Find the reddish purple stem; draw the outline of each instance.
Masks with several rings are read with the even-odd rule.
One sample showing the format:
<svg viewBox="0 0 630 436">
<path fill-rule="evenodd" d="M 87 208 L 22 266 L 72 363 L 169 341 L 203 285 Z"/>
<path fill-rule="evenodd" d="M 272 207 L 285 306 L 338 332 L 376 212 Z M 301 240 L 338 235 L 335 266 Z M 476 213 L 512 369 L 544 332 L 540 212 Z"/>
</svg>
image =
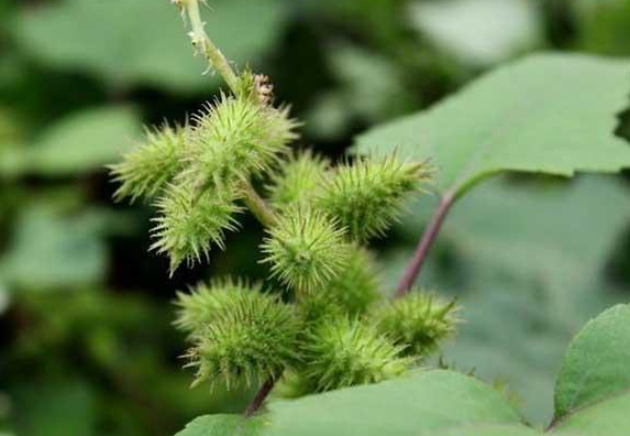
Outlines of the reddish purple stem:
<svg viewBox="0 0 630 436">
<path fill-rule="evenodd" d="M 276 378 L 271 377 L 266 380 L 250 403 L 246 409 L 244 413 L 244 417 L 248 418 L 255 414 L 260 408 L 264 402 L 266 398 L 272 390 L 276 382 Z"/>
<path fill-rule="evenodd" d="M 400 298 L 407 294 L 414 284 L 419 274 L 421 269 L 424 264 L 429 251 L 433 244 L 441 228 L 447 214 L 453 204 L 456 196 L 451 192 L 447 192 L 442 198 L 424 233 L 421 238 L 415 253 L 405 271 L 396 291 L 395 298 Z"/>
</svg>

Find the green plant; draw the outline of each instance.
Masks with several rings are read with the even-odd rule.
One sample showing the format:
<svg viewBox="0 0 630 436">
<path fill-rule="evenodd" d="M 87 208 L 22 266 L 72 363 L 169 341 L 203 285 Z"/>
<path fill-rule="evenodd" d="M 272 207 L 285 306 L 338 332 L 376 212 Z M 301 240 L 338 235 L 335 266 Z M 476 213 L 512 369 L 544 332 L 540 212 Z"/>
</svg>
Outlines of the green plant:
<svg viewBox="0 0 630 436">
<path fill-rule="evenodd" d="M 537 172 L 570 176 L 579 170 L 611 172 L 630 166 L 630 149 L 613 135 L 616 115 L 625 105 L 627 63 L 574 56 L 538 56 L 516 63 L 480 80 L 463 94 L 430 111 L 390 124 L 359 138 L 353 160 L 336 166 L 310 153 L 291 152 L 288 145 L 297 138 L 298 123 L 290 118 L 288 109 L 273 106 L 273 87 L 267 77 L 245 70 L 237 73 L 205 33 L 197 0 L 173 0 L 190 21 L 192 45 L 226 81 L 230 90 L 185 126 L 150 134 L 147 143 L 129 154 L 123 162 L 111 168 L 120 185 L 117 197 L 148 198 L 158 208 L 153 249 L 170 257 L 172 274 L 184 261 L 190 264 L 206 258 L 213 245 L 223 248 L 225 232 L 237 230 L 236 214 L 248 208 L 268 231 L 261 248 L 272 274 L 290 292 L 284 293 L 232 279 L 197 286 L 190 294 L 180 293 L 177 325 L 189 335 L 189 364 L 197 369 L 196 383 L 262 385 L 244 415 L 250 418 L 260 407 L 278 381 L 282 383 L 279 393 L 292 397 L 375 383 L 414 372 L 412 368 L 436 351 L 441 341 L 455 333 L 457 306 L 425 291 L 410 292 L 446 217 L 456 201 L 483 178 L 504 171 Z M 421 399 L 422 432 L 441 431 L 445 434 L 537 434 L 521 424 L 519 414 L 492 389 L 452 371 L 431 371 L 409 376 L 409 392 Z M 183 434 L 250 432 L 254 434 L 320 434 L 314 415 L 339 410 L 325 434 L 347 434 L 343 423 L 353 421 L 367 433 L 388 431 L 361 416 L 364 402 L 372 407 L 389 395 L 396 397 L 407 388 L 396 379 L 373 387 L 358 387 L 273 406 L 269 425 L 261 426 L 268 416 L 244 421 L 232 416 L 205 417 L 193 422 Z M 431 181 L 441 200 L 397 289 L 395 301 L 387 301 L 377 293 L 372 262 L 365 246 L 371 239 L 384 235 L 398 218 L 409 196 L 427 189 Z M 591 369 L 581 350 L 570 354 L 558 383 L 556 417 L 550 429 L 584 429 L 581 419 L 568 416 L 579 406 L 589 406 L 603 399 L 614 402 L 613 410 L 628 402 L 626 397 L 607 399 L 627 388 L 626 373 L 619 370 L 626 352 L 610 352 L 610 368 Z M 622 305 L 595 321 L 597 336 L 622 337 L 630 322 Z M 586 387 L 575 381 L 578 369 L 595 372 L 593 386 Z M 443 409 L 457 404 L 452 420 L 471 426 L 463 430 L 444 418 Z M 268 199 L 262 198 L 255 189 L 256 181 L 266 181 Z M 395 434 L 412 434 L 407 421 L 397 426 Z M 552 88 L 547 77 L 558 75 L 566 80 Z M 402 402 L 398 420 L 410 418 Z M 418 136 L 431 145 L 418 148 Z"/>
<path fill-rule="evenodd" d="M 282 391 L 294 396 L 385 380 L 403 374 L 437 350 L 440 342 L 454 333 L 456 305 L 435 303 L 420 290 L 392 307 L 379 295 L 374 260 L 364 244 L 376 237 L 383 236 L 400 215 L 406 199 L 424 190 L 434 172 L 428 161 L 407 163 L 393 153 L 385 159 L 358 158 L 335 166 L 310 152 L 291 151 L 289 145 L 296 139 L 299 123 L 290 118 L 288 108 L 273 106 L 273 87 L 267 77 L 245 70 L 237 73 L 205 33 L 197 0 L 174 1 L 191 22 L 191 44 L 225 80 L 230 90 L 183 125 L 147 132 L 146 142 L 127 154 L 122 162 L 111 167 L 114 179 L 120 184 L 115 197 L 152 201 L 159 213 L 154 222 L 152 250 L 169 255 L 172 273 L 183 263 L 191 264 L 205 260 L 213 247 L 224 248 L 225 232 L 238 230 L 237 214 L 249 209 L 268 231 L 261 247 L 263 265 L 269 265 L 271 279 L 275 278 L 289 293 L 273 289 L 274 285 L 252 285 L 233 279 L 198 285 L 188 293 L 179 293 L 177 326 L 186 332 L 191 345 L 188 364 L 196 369 L 195 385 L 206 380 L 212 385 L 263 385 L 245 414 L 255 413 L 277 380 L 287 385 Z M 254 182 L 266 180 L 267 199 L 258 194 Z M 400 333 L 403 325 L 413 325 L 413 335 Z M 419 304 L 424 308 L 420 313 L 412 310 Z"/>
</svg>

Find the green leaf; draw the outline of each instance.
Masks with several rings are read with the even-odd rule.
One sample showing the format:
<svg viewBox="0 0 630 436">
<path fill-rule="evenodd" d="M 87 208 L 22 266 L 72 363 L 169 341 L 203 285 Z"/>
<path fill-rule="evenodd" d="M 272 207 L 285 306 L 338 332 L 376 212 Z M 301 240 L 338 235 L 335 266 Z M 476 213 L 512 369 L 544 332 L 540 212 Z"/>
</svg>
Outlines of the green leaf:
<svg viewBox="0 0 630 436">
<path fill-rule="evenodd" d="M 555 420 L 560 419 L 577 409 L 583 408 L 603 399 L 619 393 L 630 388 L 630 370 L 628 366 L 630 359 L 630 305 L 618 305 L 605 312 L 587 324 L 571 343 L 563 361 L 556 386 L 555 405 Z"/>
<path fill-rule="evenodd" d="M 104 226 L 103 216 L 93 209 L 74 216 L 66 216 L 49 207 L 33 206 L 24 210 L 19 217 L 17 228 L 14 230 L 5 254 L 0 260 L 0 270 L 2 278 L 9 290 L 15 287 L 42 290 L 57 288 L 76 287 L 98 283 L 104 278 L 107 262 L 107 250 L 99 230 Z"/>
<path fill-rule="evenodd" d="M 68 379 L 50 380 L 42 379 L 29 384 L 19 385 L 15 388 L 15 408 L 16 434 L 27 436 L 64 436 L 73 435 L 90 436 L 97 435 L 96 431 L 98 416 L 98 398 L 90 385 L 82 379 Z"/>
<path fill-rule="evenodd" d="M 463 62 L 477 66 L 488 65 L 505 59 L 516 52 L 536 46 L 542 38 L 542 23 L 536 5 L 528 0 L 449 0 L 434 2 L 416 2 L 411 4 L 410 16 L 413 24 L 421 34 L 427 37 L 437 48 Z"/>
<path fill-rule="evenodd" d="M 353 118 L 359 117 L 371 123 L 405 113 L 404 109 L 412 106 L 411 98 L 402 82 L 400 71 L 386 59 L 351 44 L 338 43 L 331 46 L 327 53 L 331 67 L 339 84 L 337 88 L 318 97 L 305 125 L 309 132 L 329 139 L 337 137 L 347 129 Z"/>
<path fill-rule="evenodd" d="M 187 424 L 185 428 L 176 434 L 176 436 L 254 436 L 261 434 L 260 430 L 262 422 L 260 418 L 243 419 L 243 416 L 222 414 L 223 415 L 208 415 L 199 417 Z"/>
<path fill-rule="evenodd" d="M 15 36 L 27 51 L 48 66 L 62 70 L 79 70 L 95 74 L 114 87 L 144 84 L 154 85 L 177 91 L 191 92 L 211 89 L 218 81 L 202 74 L 207 65 L 200 55 L 194 60 L 187 32 L 175 6 L 169 0 L 63 0 L 44 7 L 25 9 L 15 28 Z M 208 33 L 229 58 L 240 64 L 253 61 L 272 46 L 281 32 L 284 19 L 284 9 L 278 0 L 212 0 L 212 14 L 206 9 L 204 13 Z"/>
<path fill-rule="evenodd" d="M 45 131 L 29 151 L 29 171 L 36 173 L 51 176 L 68 175 L 102 169 L 107 164 L 115 162 L 120 159 L 122 153 L 132 146 L 134 141 L 140 134 L 140 122 L 136 111 L 128 107 L 106 107 L 82 112 L 63 119 Z"/>
<path fill-rule="evenodd" d="M 630 432 L 630 415 L 628 412 L 630 409 L 630 394 L 626 393 L 593 405 L 568 416 L 563 420 L 558 422 L 552 427 L 555 433 L 560 434 L 594 436 L 627 436 Z"/>
<path fill-rule="evenodd" d="M 476 424 L 520 424 L 520 419 L 516 411 L 491 387 L 475 379 L 458 373 L 445 371 L 430 371 L 373 385 L 356 387 L 308 397 L 294 401 L 273 403 L 270 407 L 269 422 L 264 428 L 264 434 L 271 436 L 345 436 L 350 435 L 373 436 L 415 436 L 434 435 L 440 431 Z"/>
<path fill-rule="evenodd" d="M 460 195 L 482 178 L 505 171 L 539 172 L 572 177 L 576 171 L 615 172 L 630 166 L 630 147 L 622 140 L 614 136 L 617 114 L 625 108 L 630 87 L 630 66 L 628 62 L 576 55 L 534 55 L 496 70 L 475 82 L 462 92 L 431 109 L 377 128 L 357 138 L 357 152 L 387 155 L 397 150 L 401 156 L 418 161 L 431 158 L 438 168 L 437 191 Z"/>
<path fill-rule="evenodd" d="M 626 0 L 575 0 L 569 4 L 574 10 L 574 15 L 580 43 L 584 50 L 603 54 L 620 55 L 630 55 L 630 33 L 628 29 L 630 25 L 630 3 Z"/>
<path fill-rule="evenodd" d="M 630 218 L 630 200 L 627 189 L 620 181 L 601 176 L 589 176 L 580 178 L 570 183 L 560 183 L 548 186 L 535 184 L 509 183 L 505 180 L 488 183 L 458 204 L 444 228 L 444 238 L 456 244 L 458 251 L 471 261 L 481 261 L 523 276 L 551 279 L 566 276 L 577 281 L 583 281 L 600 273 L 617 243 L 619 234 L 625 229 Z"/>
</svg>

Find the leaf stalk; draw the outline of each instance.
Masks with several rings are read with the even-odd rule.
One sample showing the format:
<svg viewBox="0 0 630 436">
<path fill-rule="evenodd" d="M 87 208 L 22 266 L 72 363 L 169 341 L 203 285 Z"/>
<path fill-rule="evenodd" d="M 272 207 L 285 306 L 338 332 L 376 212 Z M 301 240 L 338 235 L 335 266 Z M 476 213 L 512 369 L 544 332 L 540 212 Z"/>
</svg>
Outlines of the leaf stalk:
<svg viewBox="0 0 630 436">
<path fill-rule="evenodd" d="M 455 192 L 449 191 L 443 195 L 435 212 L 428 224 L 420 240 L 415 253 L 407 267 L 400 281 L 395 294 L 395 298 L 400 298 L 407 294 L 414 284 L 426 260 L 428 253 L 432 246 L 442 226 L 447 215 L 454 203 L 456 198 Z"/>
</svg>

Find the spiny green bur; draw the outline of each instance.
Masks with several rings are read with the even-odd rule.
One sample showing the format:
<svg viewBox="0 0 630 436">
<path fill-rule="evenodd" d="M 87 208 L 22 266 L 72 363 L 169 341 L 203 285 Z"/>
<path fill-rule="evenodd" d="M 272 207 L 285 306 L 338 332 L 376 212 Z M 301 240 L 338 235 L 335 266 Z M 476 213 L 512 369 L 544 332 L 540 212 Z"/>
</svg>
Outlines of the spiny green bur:
<svg viewBox="0 0 630 436">
<path fill-rule="evenodd" d="M 262 250 L 267 256 L 262 263 L 271 263 L 272 276 L 277 276 L 287 285 L 298 291 L 311 291 L 324 286 L 339 275 L 347 263 L 350 253 L 350 247 L 344 240 L 344 229 L 331 217 L 316 210 L 312 210 L 308 207 L 294 207 L 281 215 L 276 225 L 269 230 L 269 236 L 262 246 Z"/>
<path fill-rule="evenodd" d="M 120 186 L 114 195 L 118 201 L 128 196 L 132 201 L 142 197 L 151 199 L 156 197 L 166 186 L 183 168 L 183 161 L 187 154 L 188 141 L 186 137 L 189 132 L 186 127 L 171 127 L 166 125 L 160 130 L 151 130 L 147 129 L 145 143 L 137 147 L 131 152 L 124 156 L 124 161 L 110 168 L 115 181 L 119 182 Z"/>
<path fill-rule="evenodd" d="M 445 301 L 431 293 L 418 290 L 408 294 L 403 298 L 375 307 L 368 316 L 370 323 L 374 325 L 379 332 L 388 336 L 394 343 L 403 347 L 403 354 L 423 358 L 435 352 L 438 348 L 440 342 L 454 334 L 456 325 L 458 321 L 457 314 L 457 307 L 453 301 Z"/>
<path fill-rule="evenodd" d="M 419 291 L 393 303 L 382 300 L 374 257 L 365 246 L 371 238 L 383 236 L 400 215 L 405 201 L 418 192 L 431 180 L 432 170 L 426 163 L 406 163 L 393 155 L 381 160 L 363 159 L 333 167 L 327 159 L 305 152 L 290 151 L 290 143 L 297 139 L 297 122 L 290 118 L 288 109 L 273 107 L 272 87 L 267 78 L 244 70 L 238 75 L 206 36 L 197 11 L 197 0 L 177 1 L 178 6 L 189 9 L 194 44 L 223 76 L 232 90 L 201 110 L 186 126 L 148 130 L 145 143 L 123 157 L 123 161 L 111 168 L 113 178 L 119 185 L 115 198 L 146 199 L 157 208 L 152 249 L 170 258 L 171 274 L 183 263 L 191 265 L 208 259 L 212 247 L 224 248 L 225 233 L 238 230 L 237 215 L 249 207 L 268 232 L 261 244 L 262 263 L 268 266 L 276 288 L 229 279 L 214 281 L 177 294 L 177 327 L 185 333 L 191 345 L 186 357 L 196 372 L 195 384 L 206 381 L 212 385 L 258 384 L 265 380 L 282 380 L 279 391 L 291 396 L 380 381 L 400 375 L 416 362 L 437 350 L 441 340 L 455 333 L 455 305 Z M 266 181 L 267 199 L 261 197 L 251 184 L 254 179 Z"/>
</svg>

